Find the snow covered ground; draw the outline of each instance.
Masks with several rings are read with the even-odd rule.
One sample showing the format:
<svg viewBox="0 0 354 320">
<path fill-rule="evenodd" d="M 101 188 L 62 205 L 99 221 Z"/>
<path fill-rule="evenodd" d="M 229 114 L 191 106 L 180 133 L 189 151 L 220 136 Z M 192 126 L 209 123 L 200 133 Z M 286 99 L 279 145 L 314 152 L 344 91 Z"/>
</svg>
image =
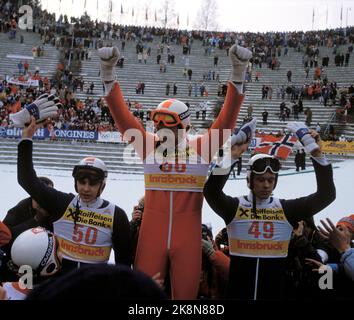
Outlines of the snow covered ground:
<svg viewBox="0 0 354 320">
<path fill-rule="evenodd" d="M 320 213 L 315 216 L 315 220 L 318 224 L 320 218 L 330 217 L 335 223 L 342 217 L 354 213 L 354 160 L 349 160 L 335 165 L 334 174 L 337 196 L 336 200 L 328 207 Z M 125 210 L 130 220 L 133 207 L 144 193 L 144 185 L 143 176 L 137 175 L 109 174 L 106 188 L 103 194 L 104 198 L 116 204 Z M 288 199 L 308 195 L 316 190 L 315 176 L 313 172 L 309 172 L 296 174 L 294 170 L 283 171 L 284 175 L 280 176 L 275 192 L 276 197 Z M 10 165 L 0 165 L 0 220 L 4 218 L 8 210 L 14 206 L 22 199 L 28 197 L 25 191 L 18 185 L 17 181 L 16 166 Z M 72 176 L 70 171 L 57 170 L 50 170 L 46 168 L 38 168 L 36 173 L 40 176 L 46 176 L 52 179 L 55 184 L 55 188 L 62 191 L 75 193 Z M 211 225 L 214 233 L 215 234 L 224 227 L 224 223 L 222 219 L 217 216 L 204 201 L 202 220 L 203 222 Z M 248 194 L 245 176 L 237 180 L 229 180 L 224 189 L 225 194 L 235 196 Z"/>
</svg>

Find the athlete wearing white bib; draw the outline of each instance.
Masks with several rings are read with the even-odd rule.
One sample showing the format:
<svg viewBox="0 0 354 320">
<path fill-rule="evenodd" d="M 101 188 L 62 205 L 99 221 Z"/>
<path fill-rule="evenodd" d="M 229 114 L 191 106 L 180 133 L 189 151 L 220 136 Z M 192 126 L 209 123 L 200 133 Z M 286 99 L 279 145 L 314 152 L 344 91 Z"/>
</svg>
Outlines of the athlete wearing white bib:
<svg viewBox="0 0 354 320">
<path fill-rule="evenodd" d="M 217 175 L 211 174 L 204 188 L 204 195 L 209 205 L 219 216 L 223 218 L 227 226 L 230 252 L 230 268 L 227 298 L 248 300 L 271 299 L 282 299 L 285 282 L 285 264 L 292 231 L 299 221 L 313 216 L 331 203 L 335 198 L 335 191 L 332 168 L 318 148 L 312 155 L 312 160 L 315 171 L 317 183 L 317 191 L 309 196 L 291 200 L 282 200 L 272 197 L 272 193 L 277 183 L 280 162 L 271 155 L 259 154 L 252 157 L 249 162 L 247 180 L 251 191 L 248 196 L 238 197 L 231 197 L 224 194 L 222 190 L 227 181 L 232 168 L 228 170 L 226 175 Z M 233 158 L 237 159 L 241 153 L 247 149 L 248 143 L 233 147 Z"/>
<path fill-rule="evenodd" d="M 32 155 L 32 147 L 33 143 L 31 139 L 38 125 L 32 121 L 31 125 L 23 130 L 23 137 L 18 146 L 18 179 L 20 184 L 43 208 L 49 212 L 54 223 L 54 233 L 59 243 L 59 249 L 63 257 L 62 266 L 62 272 L 66 272 L 83 264 L 107 263 L 112 249 L 114 250 L 116 263 L 131 265 L 131 245 L 129 221 L 123 210 L 100 197 L 106 183 L 107 169 L 103 161 L 94 157 L 88 157 L 83 159 L 74 167 L 73 174 L 77 196 L 70 193 L 63 193 L 40 182 L 33 168 Z"/>
<path fill-rule="evenodd" d="M 229 246 L 230 254 L 235 256 L 269 258 L 282 258 L 286 257 L 293 228 L 287 220 L 283 209 L 280 200 L 272 197 L 257 204 L 256 215 L 252 210 L 252 203 L 253 195 L 251 194 L 247 197 L 238 197 L 239 204 L 234 218 L 227 226 L 229 241 Z"/>
<path fill-rule="evenodd" d="M 107 202 L 103 206 L 104 202 L 102 199 L 98 199 L 90 206 L 83 204 L 80 206 L 80 199 L 77 195 L 69 205 L 63 216 L 54 223 L 54 232 L 57 236 L 60 248 L 63 258 L 74 261 L 79 261 L 85 263 L 107 263 L 111 252 L 115 205 Z M 80 207 L 80 213 L 75 224 L 75 213 L 77 203 Z"/>
</svg>

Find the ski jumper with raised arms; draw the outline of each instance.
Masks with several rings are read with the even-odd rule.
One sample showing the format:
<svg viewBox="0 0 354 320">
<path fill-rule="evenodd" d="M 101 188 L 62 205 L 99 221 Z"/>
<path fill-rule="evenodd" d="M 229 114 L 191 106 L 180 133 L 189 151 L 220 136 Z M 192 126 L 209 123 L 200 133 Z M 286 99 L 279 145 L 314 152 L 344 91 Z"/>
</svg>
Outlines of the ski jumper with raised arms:
<svg viewBox="0 0 354 320">
<path fill-rule="evenodd" d="M 210 144 L 211 136 L 210 130 L 204 135 L 192 140 L 186 140 L 184 146 L 187 146 L 188 154 L 198 160 L 197 163 L 172 164 L 167 162 L 162 164 L 153 161 L 157 142 L 155 135 L 145 131 L 143 127 L 134 117 L 129 110 L 124 100 L 119 84 L 115 82 L 113 87 L 106 99 L 113 118 L 118 129 L 124 135 L 128 129 L 137 129 L 144 140 L 135 139 L 132 143 L 136 151 L 144 164 L 145 186 L 145 207 L 137 247 L 135 262 L 135 268 L 152 277 L 160 272 L 160 278 L 164 280 L 168 269 L 171 283 L 171 293 L 172 299 L 193 299 L 197 298 L 201 269 L 201 215 L 203 200 L 203 189 L 208 171 L 209 164 L 213 156 L 226 141 L 229 136 L 221 134 L 223 129 L 233 129 L 245 95 L 240 94 L 232 82 L 229 82 L 225 103 L 217 119 L 213 123 L 211 129 L 219 130 L 220 135 L 216 142 Z M 204 151 L 207 146 L 207 152 Z"/>
</svg>

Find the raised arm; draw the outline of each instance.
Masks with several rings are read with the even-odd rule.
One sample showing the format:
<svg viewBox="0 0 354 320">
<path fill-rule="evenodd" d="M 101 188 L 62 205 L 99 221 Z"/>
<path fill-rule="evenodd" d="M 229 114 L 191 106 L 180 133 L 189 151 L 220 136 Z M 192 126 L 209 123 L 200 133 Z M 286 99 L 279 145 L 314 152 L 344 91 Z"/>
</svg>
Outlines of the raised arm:
<svg viewBox="0 0 354 320">
<path fill-rule="evenodd" d="M 224 104 L 216 120 L 211 127 L 208 133 L 195 141 L 195 147 L 199 154 L 201 154 L 206 161 L 210 162 L 213 156 L 216 152 L 226 141 L 230 135 L 236 124 L 237 118 L 241 108 L 245 96 L 242 93 L 245 76 L 245 70 L 252 55 L 251 51 L 235 44 L 230 48 L 230 58 L 232 67 L 232 71 Z M 217 143 L 211 143 L 212 138 L 211 137 L 212 134 L 218 135 Z M 202 147 L 206 145 L 210 146 L 206 155 L 202 151 Z M 223 129 L 229 129 L 228 134 L 223 135 Z"/>
<path fill-rule="evenodd" d="M 74 195 L 61 192 L 48 186 L 39 179 L 38 178 L 33 166 L 32 154 L 33 144 L 32 137 L 40 125 L 36 125 L 34 116 L 32 117 L 32 121 L 30 125 L 23 130 L 23 140 L 21 140 L 18 146 L 18 159 L 17 164 L 18 182 L 33 199 L 36 200 L 41 207 L 48 211 L 53 221 L 59 219 L 65 211 L 67 207 Z"/>
<path fill-rule="evenodd" d="M 119 84 L 115 79 L 114 69 L 116 65 L 120 55 L 119 51 L 117 47 L 105 47 L 98 50 L 100 59 L 101 77 L 106 89 L 107 94 L 106 99 L 107 103 L 117 128 L 128 141 L 132 142 L 137 152 L 142 159 L 144 159 L 146 155 L 152 151 L 150 146 L 150 150 L 144 150 L 146 145 L 146 138 L 150 139 L 154 139 L 152 134 L 147 134 L 143 127 L 131 113 L 126 104 Z"/>
<path fill-rule="evenodd" d="M 223 218 L 227 226 L 231 222 L 234 217 L 239 204 L 238 198 L 234 198 L 226 195 L 223 191 L 223 189 L 227 181 L 231 171 L 236 162 L 243 152 L 247 150 L 249 142 L 241 144 L 236 144 L 232 147 L 231 151 L 231 155 L 233 160 L 233 165 L 230 167 L 222 168 L 224 166 L 216 167 L 209 177 L 204 187 L 203 192 L 206 200 L 211 208 L 222 218 Z"/>
<path fill-rule="evenodd" d="M 295 134 L 303 145 L 311 154 L 313 164 L 316 176 L 317 190 L 316 192 L 308 196 L 292 200 L 282 200 L 282 204 L 284 208 L 287 218 L 292 225 L 296 225 L 298 221 L 306 219 L 314 215 L 322 210 L 335 200 L 336 196 L 336 191 L 333 178 L 333 171 L 332 167 L 328 162 L 326 158 L 322 153 L 322 145 L 320 135 L 313 130 L 309 130 L 304 124 L 298 123 L 291 123 L 288 127 L 289 130 L 295 133 Z"/>
</svg>

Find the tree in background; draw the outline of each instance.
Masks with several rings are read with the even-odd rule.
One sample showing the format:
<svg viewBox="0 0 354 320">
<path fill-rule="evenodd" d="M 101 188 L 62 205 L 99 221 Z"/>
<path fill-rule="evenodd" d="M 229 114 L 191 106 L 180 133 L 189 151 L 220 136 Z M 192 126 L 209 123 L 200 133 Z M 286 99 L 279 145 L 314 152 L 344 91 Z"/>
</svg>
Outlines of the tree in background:
<svg viewBox="0 0 354 320">
<path fill-rule="evenodd" d="M 158 10 L 158 20 L 164 28 L 177 28 L 177 15 L 175 11 L 175 1 L 171 0 L 164 0 L 162 4 L 161 5 L 161 9 Z"/>
<path fill-rule="evenodd" d="M 218 16 L 218 8 L 217 1 L 215 0 L 202 0 L 200 9 L 198 11 L 196 20 L 194 28 L 201 30 L 217 30 L 218 28 L 218 22 L 217 24 Z"/>
</svg>

